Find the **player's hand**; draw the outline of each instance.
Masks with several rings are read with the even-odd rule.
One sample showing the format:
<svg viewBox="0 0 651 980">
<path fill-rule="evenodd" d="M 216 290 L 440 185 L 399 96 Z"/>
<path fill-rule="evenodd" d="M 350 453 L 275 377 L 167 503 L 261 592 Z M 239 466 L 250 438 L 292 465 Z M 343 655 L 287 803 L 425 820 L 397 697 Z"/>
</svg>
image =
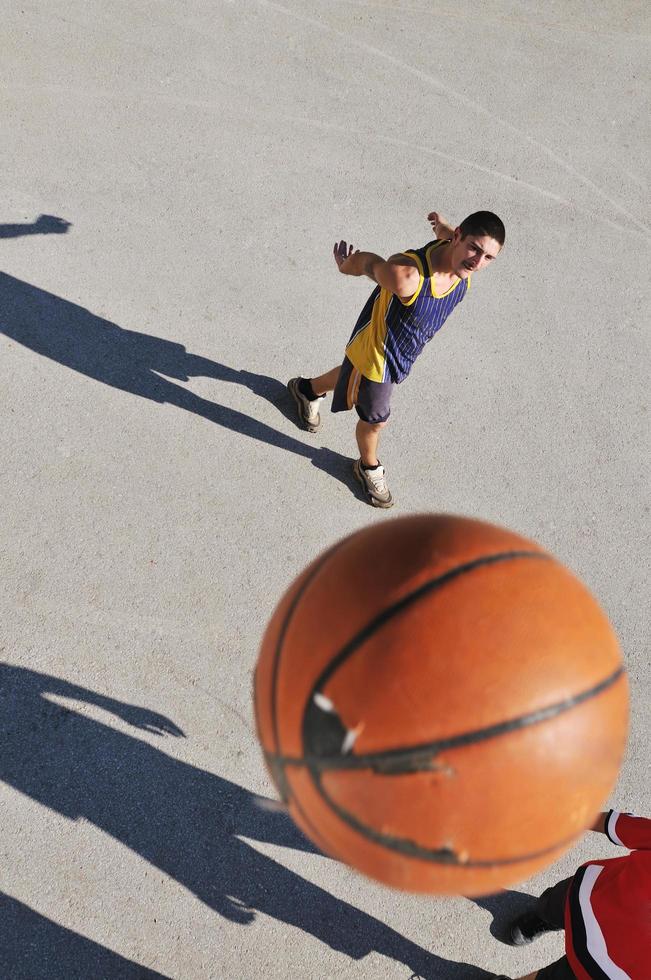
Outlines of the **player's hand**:
<svg viewBox="0 0 651 980">
<path fill-rule="evenodd" d="M 51 215 L 41 214 L 34 223 L 34 229 L 43 233 L 57 233 L 59 234 L 66 233 L 71 226 L 71 223 L 64 219 Z"/>
<path fill-rule="evenodd" d="M 442 224 L 446 224 L 438 213 L 433 211 L 428 214 L 427 218 L 431 225 L 431 226 L 436 235 L 437 233 L 437 227 Z"/>
<path fill-rule="evenodd" d="M 452 238 L 454 234 L 454 230 L 442 216 L 437 212 L 433 211 L 429 213 L 428 218 L 434 231 L 435 236 L 437 239 L 448 240 Z"/>
<path fill-rule="evenodd" d="M 353 245 L 349 245 L 343 240 L 334 245 L 333 254 L 336 263 L 340 271 L 344 273 L 347 271 L 345 267 L 347 261 L 355 252 Z"/>
<path fill-rule="evenodd" d="M 110 709 L 123 720 L 138 729 L 158 735 L 170 735 L 174 737 L 184 737 L 183 731 L 169 719 L 162 715 L 150 710 L 126 704 L 118 705 Z"/>
<path fill-rule="evenodd" d="M 248 907 L 244 902 L 237 898 L 225 897 L 225 907 L 219 910 L 228 920 L 241 925 L 247 925 L 256 920 L 255 912 Z"/>
</svg>

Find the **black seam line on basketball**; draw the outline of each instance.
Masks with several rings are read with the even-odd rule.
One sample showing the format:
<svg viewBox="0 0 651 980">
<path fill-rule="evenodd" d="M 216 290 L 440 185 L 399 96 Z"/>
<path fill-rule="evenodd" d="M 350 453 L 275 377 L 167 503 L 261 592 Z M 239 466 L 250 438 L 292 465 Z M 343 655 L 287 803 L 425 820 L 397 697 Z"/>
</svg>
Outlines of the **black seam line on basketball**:
<svg viewBox="0 0 651 980">
<path fill-rule="evenodd" d="M 341 808 L 325 791 L 319 784 L 318 788 L 328 806 L 351 828 L 368 840 L 392 851 L 406 856 L 426 860 L 432 863 L 463 868 L 489 868 L 520 863 L 537 859 L 568 845 L 576 838 L 574 834 L 543 849 L 512 857 L 476 860 L 464 859 L 450 847 L 428 848 L 412 840 L 383 833 L 358 821 L 354 816 Z"/>
<path fill-rule="evenodd" d="M 621 665 L 616 671 L 589 689 L 567 699 L 518 717 L 469 732 L 405 748 L 383 750 L 379 752 L 362 755 L 333 756 L 271 757 L 275 763 L 285 766 L 305 766 L 315 773 L 337 770 L 356 770 L 371 769 L 385 775 L 395 775 L 427 770 L 435 767 L 425 765 L 443 751 L 455 749 L 485 741 L 540 723 L 568 711 L 608 689 L 626 672 Z"/>
<path fill-rule="evenodd" d="M 382 611 L 351 639 L 335 656 L 317 679 L 310 693 L 308 704 L 327 682 L 332 675 L 349 656 L 385 624 L 415 603 L 425 595 L 446 585 L 453 580 L 482 567 L 506 561 L 527 558 L 554 560 L 551 555 L 542 552 L 522 550 L 515 550 L 483 556 L 465 564 L 459 565 L 436 577 L 427 581 L 413 591 Z"/>
<path fill-rule="evenodd" d="M 280 663 L 285 637 L 294 613 L 307 588 L 314 580 L 327 560 L 338 548 L 343 542 L 342 540 L 328 550 L 315 565 L 311 574 L 303 583 L 292 600 L 280 629 L 274 654 L 274 661 L 272 669 L 271 690 L 271 703 L 272 727 L 275 747 L 279 749 L 279 741 L 277 709 L 277 688 Z"/>
</svg>

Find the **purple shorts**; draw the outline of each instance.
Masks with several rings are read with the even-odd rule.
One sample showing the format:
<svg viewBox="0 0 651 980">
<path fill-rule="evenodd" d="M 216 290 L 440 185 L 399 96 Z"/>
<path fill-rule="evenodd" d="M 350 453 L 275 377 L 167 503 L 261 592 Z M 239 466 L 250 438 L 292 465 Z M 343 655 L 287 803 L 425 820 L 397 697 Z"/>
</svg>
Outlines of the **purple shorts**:
<svg viewBox="0 0 651 980">
<path fill-rule="evenodd" d="M 377 382 L 369 380 L 358 371 L 346 356 L 343 362 L 337 383 L 333 393 L 331 412 L 337 412 L 349 410 L 355 407 L 358 416 L 367 423 L 374 424 L 386 421 L 390 415 L 390 403 L 393 386 L 393 382 Z"/>
</svg>

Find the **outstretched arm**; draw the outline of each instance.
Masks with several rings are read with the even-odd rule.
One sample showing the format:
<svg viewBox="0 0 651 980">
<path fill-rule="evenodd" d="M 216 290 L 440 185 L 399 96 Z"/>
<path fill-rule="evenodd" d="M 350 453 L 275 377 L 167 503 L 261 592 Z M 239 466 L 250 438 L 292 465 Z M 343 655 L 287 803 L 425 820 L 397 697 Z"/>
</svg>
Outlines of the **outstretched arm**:
<svg viewBox="0 0 651 980">
<path fill-rule="evenodd" d="M 601 815 L 603 819 L 603 831 L 612 843 L 625 847 L 631 850 L 651 850 L 651 818 L 638 816 L 616 810 L 611 810 Z M 598 829 L 596 823 L 593 829 Z"/>
<path fill-rule="evenodd" d="M 590 828 L 593 831 L 602 833 L 606 833 L 605 827 L 605 823 L 610 813 L 610 811 L 599 813 L 594 823 Z"/>
<path fill-rule="evenodd" d="M 443 240 L 447 240 L 452 238 L 455 230 L 443 219 L 439 213 L 433 211 L 428 214 L 428 219 L 434 232 L 436 239 Z"/>
<path fill-rule="evenodd" d="M 402 298 L 411 297 L 418 289 L 420 276 L 415 262 L 404 254 L 397 254 L 386 260 L 374 253 L 353 250 L 353 246 L 342 241 L 334 246 L 333 255 L 340 272 L 345 275 L 366 276 L 384 288 Z"/>
<path fill-rule="evenodd" d="M 46 696 L 50 694 L 61 697 L 68 698 L 97 706 L 139 729 L 161 735 L 183 736 L 184 732 L 168 718 L 149 709 L 126 703 L 59 678 L 43 675 L 42 694 Z"/>
</svg>

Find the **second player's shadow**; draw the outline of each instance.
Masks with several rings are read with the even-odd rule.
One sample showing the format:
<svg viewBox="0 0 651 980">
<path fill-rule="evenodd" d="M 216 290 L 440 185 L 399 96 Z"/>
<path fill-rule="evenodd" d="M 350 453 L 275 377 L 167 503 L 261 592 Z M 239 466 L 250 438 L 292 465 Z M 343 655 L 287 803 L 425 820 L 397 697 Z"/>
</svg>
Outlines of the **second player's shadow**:
<svg viewBox="0 0 651 980">
<path fill-rule="evenodd" d="M 70 369 L 112 387 L 161 404 L 166 403 L 200 416 L 222 427 L 310 460 L 313 465 L 344 484 L 359 496 L 353 485 L 350 459 L 332 450 L 302 441 L 242 412 L 201 397 L 175 382 L 187 382 L 194 377 L 203 377 L 243 386 L 271 404 L 285 417 L 295 421 L 290 397 L 285 386 L 275 378 L 245 370 L 237 370 L 208 358 L 187 352 L 182 344 L 135 331 L 126 330 L 80 306 L 4 273 L 0 273 L 0 332 L 16 342 Z"/>
<path fill-rule="evenodd" d="M 71 226 L 71 223 L 59 217 L 51 215 L 41 214 L 34 222 L 6 223 L 0 224 L 0 239 L 20 237 L 29 235 L 50 234 L 66 234 Z"/>
<path fill-rule="evenodd" d="M 509 934 L 509 928 L 514 919 L 524 912 L 531 910 L 535 903 L 536 899 L 528 894 L 512 890 L 506 890 L 492 895 L 471 899 L 475 904 L 489 912 L 493 917 L 490 927 L 490 933 L 497 940 L 507 945 L 512 945 Z"/>
<path fill-rule="evenodd" d="M 468 964 L 452 962 L 428 952 L 376 918 L 335 897 L 263 853 L 247 841 L 313 852 L 313 848 L 284 814 L 262 810 L 253 794 L 228 780 L 178 760 L 143 739 L 129 735 L 74 709 L 70 701 L 93 706 L 140 730 L 160 736 L 182 737 L 183 733 L 166 717 L 35 671 L 0 662 L 0 778 L 16 790 L 70 820 L 86 820 L 177 881 L 223 918 L 246 927 L 260 913 L 304 932 L 332 948 L 356 960 L 375 952 L 408 966 L 414 976 L 436 980 L 482 980 L 493 975 Z M 3 954 L 5 961 L 21 963 L 20 938 L 8 931 Z M 77 943 L 81 954 L 96 958 L 97 950 Z"/>
<path fill-rule="evenodd" d="M 105 980 L 171 980 L 164 975 L 127 958 L 67 928 L 40 914 L 24 903 L 0 891 L 0 977 L 10 980 L 86 980 L 93 978 Z"/>
</svg>

